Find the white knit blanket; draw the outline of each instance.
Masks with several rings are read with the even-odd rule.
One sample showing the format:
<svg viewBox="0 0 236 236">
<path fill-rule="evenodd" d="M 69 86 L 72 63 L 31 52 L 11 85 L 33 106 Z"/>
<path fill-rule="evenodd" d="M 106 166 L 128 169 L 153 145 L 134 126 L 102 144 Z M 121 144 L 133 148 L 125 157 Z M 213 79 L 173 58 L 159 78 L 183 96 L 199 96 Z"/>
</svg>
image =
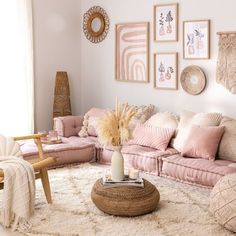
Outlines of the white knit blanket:
<svg viewBox="0 0 236 236">
<path fill-rule="evenodd" d="M 0 156 L 0 167 L 4 172 L 4 178 L 3 201 L 1 215 L 1 221 L 4 227 L 9 227 L 11 226 L 13 230 L 22 228 L 29 227 L 29 220 L 31 216 L 34 212 L 35 192 L 35 177 L 33 168 L 31 164 L 24 160 L 19 157 L 11 156 Z"/>
</svg>

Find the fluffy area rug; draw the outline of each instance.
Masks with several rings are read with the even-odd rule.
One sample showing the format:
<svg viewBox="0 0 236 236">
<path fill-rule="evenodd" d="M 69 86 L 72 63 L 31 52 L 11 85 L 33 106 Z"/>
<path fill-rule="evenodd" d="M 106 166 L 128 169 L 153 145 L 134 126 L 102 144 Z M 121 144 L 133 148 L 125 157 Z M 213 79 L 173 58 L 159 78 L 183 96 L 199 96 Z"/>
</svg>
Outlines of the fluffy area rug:
<svg viewBox="0 0 236 236">
<path fill-rule="evenodd" d="M 91 200 L 90 195 L 92 187 L 96 180 L 104 175 L 111 168 L 108 166 L 85 164 L 77 166 L 62 168 L 49 171 L 53 200 L 53 204 L 49 206 L 46 203 L 40 181 L 37 185 L 36 209 L 34 217 L 32 219 L 32 227 L 30 231 L 23 234 L 26 235 L 35 235 L 39 236 L 43 235 L 84 236 L 153 236 L 211 236 L 222 236 L 235 235 L 220 226 L 212 216 L 208 213 L 208 201 L 210 190 L 196 187 L 180 183 L 167 179 L 142 173 L 141 175 L 155 185 L 159 190 L 161 197 L 157 210 L 152 213 L 143 216 L 133 217 L 118 217 L 109 215 L 98 210 Z"/>
</svg>

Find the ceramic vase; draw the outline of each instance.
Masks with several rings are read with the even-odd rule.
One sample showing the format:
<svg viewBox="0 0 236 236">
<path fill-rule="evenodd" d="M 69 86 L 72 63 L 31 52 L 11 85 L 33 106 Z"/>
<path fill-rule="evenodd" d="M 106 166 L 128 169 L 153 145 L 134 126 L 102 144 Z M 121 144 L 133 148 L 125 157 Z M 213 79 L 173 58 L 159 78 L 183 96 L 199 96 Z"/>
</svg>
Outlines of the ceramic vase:
<svg viewBox="0 0 236 236">
<path fill-rule="evenodd" d="M 111 166 L 111 177 L 113 181 L 119 181 L 124 179 L 124 161 L 123 156 L 121 152 L 121 146 L 114 146 L 114 151 L 112 155 Z"/>
</svg>

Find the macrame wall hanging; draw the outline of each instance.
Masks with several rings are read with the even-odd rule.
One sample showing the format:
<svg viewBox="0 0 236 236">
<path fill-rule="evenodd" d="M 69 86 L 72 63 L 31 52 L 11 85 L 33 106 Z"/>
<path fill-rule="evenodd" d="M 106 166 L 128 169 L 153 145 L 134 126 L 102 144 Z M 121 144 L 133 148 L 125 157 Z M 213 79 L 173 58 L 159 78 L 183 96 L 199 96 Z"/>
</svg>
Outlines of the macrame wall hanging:
<svg viewBox="0 0 236 236">
<path fill-rule="evenodd" d="M 219 45 L 218 43 L 219 48 L 217 64 L 216 79 L 217 83 L 221 84 L 223 86 L 232 93 L 236 95 L 236 32 L 221 32 L 217 33 L 219 36 Z"/>
<path fill-rule="evenodd" d="M 56 73 L 55 87 L 54 94 L 53 114 L 53 117 L 64 116 L 70 115 L 72 114 L 71 110 L 70 93 L 69 86 L 69 82 L 67 72 L 64 72 L 60 71 Z"/>
</svg>

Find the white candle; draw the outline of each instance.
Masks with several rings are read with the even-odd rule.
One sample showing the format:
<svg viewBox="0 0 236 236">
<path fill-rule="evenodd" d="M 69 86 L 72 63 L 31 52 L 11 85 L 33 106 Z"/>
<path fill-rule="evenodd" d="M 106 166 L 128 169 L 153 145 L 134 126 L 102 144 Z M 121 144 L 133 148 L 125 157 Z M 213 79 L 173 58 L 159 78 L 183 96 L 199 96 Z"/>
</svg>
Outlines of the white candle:
<svg viewBox="0 0 236 236">
<path fill-rule="evenodd" d="M 129 178 L 132 179 L 138 179 L 139 177 L 139 170 L 137 170 L 133 168 L 132 168 L 130 169 L 129 170 Z"/>
</svg>

